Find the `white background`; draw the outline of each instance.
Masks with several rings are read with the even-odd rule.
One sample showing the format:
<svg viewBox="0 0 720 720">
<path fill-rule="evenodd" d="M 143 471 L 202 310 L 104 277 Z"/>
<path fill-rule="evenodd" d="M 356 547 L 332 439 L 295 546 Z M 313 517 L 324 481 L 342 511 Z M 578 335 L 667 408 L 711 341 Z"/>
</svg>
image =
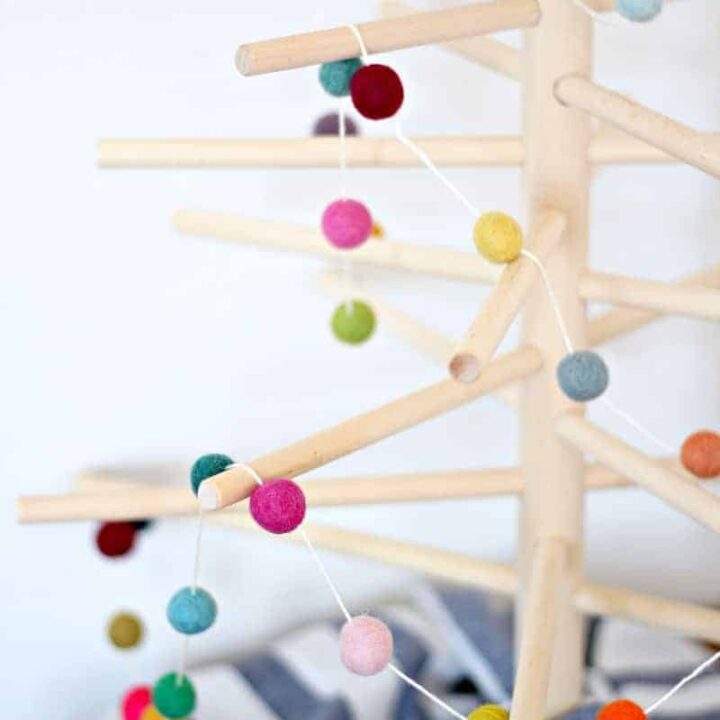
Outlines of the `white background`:
<svg viewBox="0 0 720 720">
<path fill-rule="evenodd" d="M 95 164 L 94 139 L 127 136 L 244 137 L 305 135 L 317 115 L 334 107 L 309 69 L 244 80 L 233 69 L 234 48 L 243 41 L 373 17 L 371 2 L 319 2 L 314 7 L 291 1 L 67 2 L 5 3 L 0 27 L 2 307 L 2 544 L 4 575 L 0 597 L 0 660 L 3 716 L 16 718 L 92 719 L 108 708 L 128 684 L 171 669 L 181 643 L 164 621 L 164 604 L 172 591 L 190 580 L 194 536 L 190 524 L 165 522 L 144 537 L 132 558 L 110 563 L 94 552 L 91 524 L 16 527 L 13 500 L 17 494 L 67 491 L 76 471 L 91 465 L 189 461 L 205 451 L 225 451 L 242 461 L 442 377 L 441 371 L 382 331 L 363 349 L 347 349 L 333 341 L 327 327 L 333 304 L 312 288 L 321 262 L 175 234 L 168 219 L 177 207 L 213 209 L 313 225 L 338 188 L 333 171 L 99 171 Z M 593 186 L 592 265 L 598 269 L 669 279 L 720 260 L 718 182 L 688 167 L 601 168 Z M 698 128 L 720 130 L 720 2 L 690 0 L 675 4 L 650 26 L 598 26 L 597 69 L 600 80 Z M 710 602 L 720 600 L 720 545 L 715 537 L 640 491 L 597 494 L 588 499 L 588 575 L 594 579 Z M 216 628 L 190 646 L 194 660 L 236 654 L 302 620 L 333 608 L 331 599 L 304 551 L 211 529 L 207 534 L 201 579 L 218 596 L 221 612 Z M 710 323 L 671 318 L 633 334 L 603 350 L 612 372 L 611 398 L 667 442 L 677 443 L 698 427 L 718 427 L 720 332 Z M 519 88 L 433 47 L 387 56 L 406 82 L 405 128 L 409 134 L 519 132 Z M 516 423 L 511 411 L 485 399 L 323 469 L 325 475 L 490 466 L 515 463 Z M 333 522 L 509 561 L 514 555 L 516 508 L 511 499 L 323 512 Z M 468 249 L 470 228 L 465 210 L 425 171 L 372 170 L 352 173 L 351 191 L 366 202 L 394 239 Z M 461 334 L 486 290 L 430 279 L 364 271 L 386 297 L 452 336 Z M 401 592 L 411 579 L 396 571 L 329 556 L 329 566 L 355 609 L 362 610 L 370 597 Z M 518 170 L 452 170 L 451 176 L 482 208 L 519 211 Z M 104 624 L 120 607 L 139 611 L 148 626 L 148 640 L 140 651 L 118 654 L 104 639 Z M 596 419 L 652 453 L 658 450 L 598 408 Z M 385 135 L 393 128 L 364 124 L 364 133 Z"/>
</svg>

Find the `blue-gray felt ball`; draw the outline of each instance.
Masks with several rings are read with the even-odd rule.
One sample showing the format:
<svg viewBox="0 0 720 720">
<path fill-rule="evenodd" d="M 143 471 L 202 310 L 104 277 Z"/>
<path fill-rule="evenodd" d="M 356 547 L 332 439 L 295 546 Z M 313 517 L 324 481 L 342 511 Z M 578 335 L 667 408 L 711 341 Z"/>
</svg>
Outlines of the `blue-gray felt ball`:
<svg viewBox="0 0 720 720">
<path fill-rule="evenodd" d="M 191 635 L 203 632 L 212 626 L 217 616 L 217 605 L 213 597 L 206 591 L 198 587 L 194 589 L 186 586 L 174 594 L 168 603 L 167 612 L 167 618 L 174 629 L 182 634 Z"/>
<path fill-rule="evenodd" d="M 320 66 L 319 75 L 320 82 L 324 90 L 334 97 L 343 97 L 350 94 L 350 81 L 355 72 L 363 65 L 357 57 L 349 59 L 324 63 Z"/>
<path fill-rule="evenodd" d="M 215 453 L 211 453 L 199 457 L 192 466 L 190 479 L 193 492 L 197 495 L 200 484 L 205 480 L 225 470 L 228 466 L 233 464 L 234 460 L 225 454 Z"/>
<path fill-rule="evenodd" d="M 590 351 L 578 351 L 569 354 L 562 359 L 557 367 L 557 380 L 564 393 L 571 399 L 578 402 L 585 402 L 597 398 L 606 390 L 609 380 L 608 368 L 603 360 L 597 353 Z"/>
</svg>

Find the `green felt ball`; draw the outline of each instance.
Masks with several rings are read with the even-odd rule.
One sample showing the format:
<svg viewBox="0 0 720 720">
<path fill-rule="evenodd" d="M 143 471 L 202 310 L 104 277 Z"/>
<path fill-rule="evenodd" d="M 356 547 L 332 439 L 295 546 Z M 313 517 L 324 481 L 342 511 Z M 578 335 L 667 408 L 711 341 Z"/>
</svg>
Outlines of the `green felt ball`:
<svg viewBox="0 0 720 720">
<path fill-rule="evenodd" d="M 223 471 L 234 462 L 232 458 L 224 454 L 216 453 L 211 453 L 199 457 L 192 466 L 190 479 L 193 492 L 197 495 L 200 484 L 206 479 Z"/>
<path fill-rule="evenodd" d="M 178 718 L 185 718 L 193 712 L 196 704 L 196 692 L 190 680 L 185 676 L 180 677 L 175 673 L 169 673 L 160 678 L 154 685 L 152 695 L 152 702 L 162 716 L 173 719 Z"/>
<path fill-rule="evenodd" d="M 362 66 L 361 60 L 355 58 L 324 63 L 320 66 L 319 73 L 319 80 L 324 90 L 334 97 L 342 97 L 350 94 L 350 81 L 355 72 Z"/>
<path fill-rule="evenodd" d="M 354 301 L 340 304 L 333 314 L 331 322 L 332 331 L 337 339 L 345 343 L 355 345 L 360 344 L 369 339 L 375 330 L 376 322 L 374 313 L 370 306 L 360 301 Z"/>
</svg>

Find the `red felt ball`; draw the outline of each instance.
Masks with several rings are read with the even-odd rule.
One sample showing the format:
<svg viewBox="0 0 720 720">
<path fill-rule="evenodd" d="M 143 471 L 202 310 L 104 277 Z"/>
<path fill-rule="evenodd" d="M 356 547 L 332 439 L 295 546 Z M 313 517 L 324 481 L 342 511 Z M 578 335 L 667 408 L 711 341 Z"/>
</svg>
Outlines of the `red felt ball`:
<svg viewBox="0 0 720 720">
<path fill-rule="evenodd" d="M 352 77 L 350 83 L 351 99 L 358 112 L 366 118 L 374 120 L 380 120 L 388 118 L 396 114 L 402 105 L 404 98 L 404 92 L 402 83 L 397 73 L 388 66 L 380 64 L 371 64 L 358 69 Z"/>
<path fill-rule="evenodd" d="M 250 512 L 255 521 L 264 529 L 275 534 L 283 534 L 295 530 L 302 522 L 305 516 L 306 508 L 305 496 L 301 488 L 291 480 L 282 478 L 266 481 L 255 489 L 250 498 Z"/>
<path fill-rule="evenodd" d="M 119 557 L 124 555 L 131 551 L 134 545 L 137 530 L 134 524 L 130 522 L 108 522 L 101 525 L 96 534 L 96 544 L 99 551 L 104 555 L 108 557 Z"/>
<path fill-rule="evenodd" d="M 707 429 L 690 435 L 683 444 L 681 451 L 681 462 L 688 471 L 700 478 L 713 478 L 720 475 L 720 435 Z"/>
<path fill-rule="evenodd" d="M 611 703 L 603 707 L 598 714 L 596 720 L 646 720 L 647 717 L 643 709 L 634 702 L 627 700 L 620 700 Z"/>
<path fill-rule="evenodd" d="M 122 701 L 122 714 L 123 720 L 140 720 L 144 710 L 151 704 L 151 686 L 139 686 L 131 689 L 127 692 Z"/>
</svg>

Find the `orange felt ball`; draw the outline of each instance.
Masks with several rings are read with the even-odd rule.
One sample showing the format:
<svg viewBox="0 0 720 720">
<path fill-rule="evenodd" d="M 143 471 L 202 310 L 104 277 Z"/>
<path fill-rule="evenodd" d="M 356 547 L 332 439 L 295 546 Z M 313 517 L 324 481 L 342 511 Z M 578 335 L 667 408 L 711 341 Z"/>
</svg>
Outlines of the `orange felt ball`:
<svg viewBox="0 0 720 720">
<path fill-rule="evenodd" d="M 712 478 L 720 475 L 720 435 L 707 429 L 692 434 L 684 442 L 681 451 L 681 462 L 688 471 L 700 478 Z"/>
<path fill-rule="evenodd" d="M 634 702 L 627 700 L 620 700 L 611 703 L 603 707 L 598 714 L 596 720 L 646 720 L 647 717 L 643 709 Z"/>
</svg>

